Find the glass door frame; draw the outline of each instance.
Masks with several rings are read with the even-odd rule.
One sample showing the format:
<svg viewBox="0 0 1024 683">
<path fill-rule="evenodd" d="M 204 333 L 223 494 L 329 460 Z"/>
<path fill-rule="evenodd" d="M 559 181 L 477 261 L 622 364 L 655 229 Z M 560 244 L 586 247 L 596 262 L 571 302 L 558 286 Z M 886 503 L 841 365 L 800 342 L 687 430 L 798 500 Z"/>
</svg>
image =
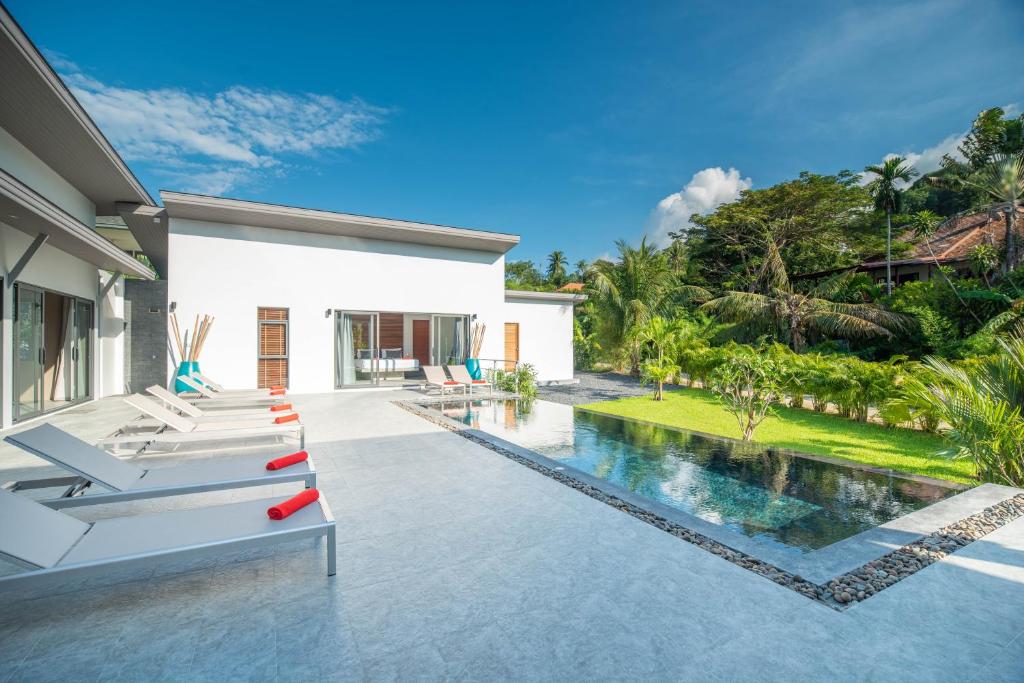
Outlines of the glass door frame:
<svg viewBox="0 0 1024 683">
<path fill-rule="evenodd" d="M 13 285 L 12 334 L 12 419 L 14 423 L 40 416 L 91 400 L 93 396 L 93 362 L 95 357 L 96 301 L 27 282 L 15 281 Z M 73 327 L 72 352 L 67 360 L 68 366 L 65 371 L 72 373 L 72 395 L 69 401 L 48 408 L 45 390 L 45 362 L 39 364 L 36 382 L 40 397 L 38 410 L 23 414 L 20 408 L 18 381 L 18 340 L 17 333 L 19 292 L 24 289 L 41 295 L 40 310 L 40 339 L 38 354 L 45 359 L 46 349 L 46 294 L 55 294 L 71 301 L 71 318 L 67 324 Z M 81 357 L 78 333 L 80 329 L 79 308 L 83 303 L 88 307 L 87 338 L 85 358 Z M 85 390 L 80 397 L 78 388 L 79 364 L 85 362 Z"/>
<path fill-rule="evenodd" d="M 351 389 L 371 387 L 380 386 L 380 362 L 379 339 L 380 311 L 362 311 L 339 309 L 334 309 L 334 343 L 335 389 Z M 338 364 L 344 362 L 342 341 L 339 332 L 339 323 L 343 324 L 345 316 L 367 316 L 372 319 L 368 330 L 369 348 L 370 353 L 369 380 L 357 380 L 351 384 L 344 384 L 344 368 Z M 353 362 L 356 358 L 346 359 Z"/>
<path fill-rule="evenodd" d="M 441 350 L 437 348 L 437 338 L 439 331 L 439 323 L 440 319 L 461 318 L 462 320 L 461 329 L 463 358 L 459 362 L 463 364 L 468 357 L 470 340 L 469 336 L 471 316 L 467 314 L 430 314 L 430 353 L 431 363 L 438 365 L 446 365 L 450 359 L 446 357 L 442 360 L 440 353 Z"/>
</svg>

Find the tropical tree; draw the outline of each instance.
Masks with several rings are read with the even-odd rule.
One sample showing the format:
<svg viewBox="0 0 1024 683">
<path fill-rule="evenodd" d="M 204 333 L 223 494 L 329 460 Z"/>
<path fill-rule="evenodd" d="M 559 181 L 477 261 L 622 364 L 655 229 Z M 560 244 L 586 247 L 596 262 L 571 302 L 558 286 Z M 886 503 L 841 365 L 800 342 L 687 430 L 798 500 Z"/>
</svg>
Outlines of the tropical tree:
<svg viewBox="0 0 1024 683">
<path fill-rule="evenodd" d="M 892 225 L 892 214 L 899 210 L 901 203 L 901 194 L 898 186 L 900 182 L 907 183 L 918 174 L 911 165 L 902 157 L 896 156 L 884 160 L 882 164 L 870 165 L 865 168 L 865 172 L 874 174 L 875 178 L 868 183 L 867 188 L 874 199 L 876 209 L 886 212 L 887 229 L 886 250 L 886 276 L 887 294 L 891 294 L 892 288 L 891 267 Z"/>
<path fill-rule="evenodd" d="M 1008 156 L 1000 155 L 977 173 L 963 180 L 964 184 L 983 191 L 988 197 L 1003 204 L 1002 209 L 1004 214 L 1005 226 L 1004 256 L 1002 269 L 1004 274 L 1008 274 L 1018 266 L 1021 260 L 1017 243 L 1017 234 L 1015 226 L 1018 210 L 1024 198 L 1024 157 L 1017 155 Z"/>
<path fill-rule="evenodd" d="M 584 282 L 586 279 L 587 273 L 591 265 L 585 260 L 580 259 L 576 263 L 574 276 L 578 282 Z"/>
<path fill-rule="evenodd" d="M 1020 328 L 1009 337 L 1000 339 L 1001 354 L 966 365 L 955 365 L 939 358 L 929 357 L 924 363 L 934 372 L 935 378 L 918 389 L 916 399 L 935 410 L 943 424 L 942 433 L 951 444 L 956 456 L 974 459 L 981 480 L 1014 486 L 1024 486 L 1024 337 Z"/>
<path fill-rule="evenodd" d="M 850 338 L 892 337 L 894 332 L 907 328 L 910 318 L 869 303 L 839 303 L 828 300 L 852 277 L 849 273 L 821 282 L 805 294 L 795 291 L 790 282 L 777 247 L 769 239 L 766 258 L 769 266 L 765 270 L 765 293 L 731 291 L 702 305 L 701 309 L 717 316 L 722 321 L 742 324 L 752 332 L 774 332 L 799 354 L 806 347 L 808 334 L 815 333 L 832 338 Z"/>
<path fill-rule="evenodd" d="M 657 388 L 653 400 L 660 401 L 664 400 L 664 384 L 669 381 L 673 377 L 679 374 L 680 370 L 679 366 L 673 362 L 670 358 L 662 357 L 661 358 L 648 360 L 641 365 L 641 377 L 644 382 L 652 382 L 656 384 Z"/>
<path fill-rule="evenodd" d="M 634 247 L 621 240 L 617 244 L 619 255 L 616 261 L 601 259 L 592 264 L 589 292 L 597 313 L 595 329 L 599 343 L 606 353 L 621 352 L 622 358 L 635 375 L 639 371 L 641 346 L 629 342 L 635 339 L 634 331 L 662 311 L 672 283 L 666 259 L 662 251 L 649 244 L 643 239 L 638 247 Z"/>
<path fill-rule="evenodd" d="M 734 346 L 727 354 L 727 360 L 712 373 L 710 380 L 710 388 L 722 400 L 726 407 L 736 418 L 744 441 L 750 441 L 756 429 L 768 415 L 772 406 L 784 397 L 784 367 L 768 354 L 756 349 Z"/>
<path fill-rule="evenodd" d="M 550 253 L 548 257 L 547 276 L 549 282 L 557 286 L 563 285 L 567 277 L 567 272 L 566 267 L 568 262 L 565 253 L 559 250 L 555 250 Z"/>
<path fill-rule="evenodd" d="M 969 305 L 968 306 L 958 289 L 939 262 L 932 247 L 932 240 L 938 227 L 944 223 L 943 219 L 930 210 L 922 210 L 911 215 L 908 225 L 913 230 L 915 237 L 923 241 L 935 266 L 937 271 L 950 288 L 960 303 L 974 318 L 979 325 L 983 322 Z"/>
</svg>

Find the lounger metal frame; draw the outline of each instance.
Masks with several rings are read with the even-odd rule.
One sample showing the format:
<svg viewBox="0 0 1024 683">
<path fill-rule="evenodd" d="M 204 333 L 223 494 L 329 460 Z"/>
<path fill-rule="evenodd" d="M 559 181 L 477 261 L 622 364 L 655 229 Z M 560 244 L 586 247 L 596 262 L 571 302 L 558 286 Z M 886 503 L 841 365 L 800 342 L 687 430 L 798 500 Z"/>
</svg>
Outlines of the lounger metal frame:
<svg viewBox="0 0 1024 683">
<path fill-rule="evenodd" d="M 47 506 L 56 509 L 223 490 L 303 481 L 305 488 L 316 488 L 316 469 L 312 458 L 308 457 L 302 464 L 274 471 L 264 471 L 259 475 L 236 475 L 209 481 L 198 481 L 159 487 L 145 487 L 145 475 L 161 471 L 142 468 L 118 460 L 119 468 L 135 468 L 142 474 L 134 482 L 142 485 L 137 488 L 120 488 L 114 482 L 118 476 L 107 477 L 79 466 L 61 459 L 60 454 L 44 451 L 38 439 L 25 439 L 26 434 L 36 432 L 44 439 L 55 438 L 59 441 L 68 440 L 71 448 L 74 441 L 79 441 L 78 447 L 94 449 L 98 456 L 115 459 L 116 457 L 62 432 L 58 435 L 45 434 L 49 430 L 61 431 L 48 423 L 29 430 L 8 436 L 4 440 L 57 466 L 75 473 L 75 476 L 8 482 L 1 488 L 14 491 L 68 486 L 66 490 L 56 498 L 37 501 Z M 201 469 L 203 460 L 196 463 L 186 463 L 162 469 L 175 470 Z M 263 461 L 264 457 L 248 456 L 246 460 Z M 103 492 L 94 492 L 84 495 L 84 491 L 90 488 L 94 491 L 101 488 Z"/>
</svg>

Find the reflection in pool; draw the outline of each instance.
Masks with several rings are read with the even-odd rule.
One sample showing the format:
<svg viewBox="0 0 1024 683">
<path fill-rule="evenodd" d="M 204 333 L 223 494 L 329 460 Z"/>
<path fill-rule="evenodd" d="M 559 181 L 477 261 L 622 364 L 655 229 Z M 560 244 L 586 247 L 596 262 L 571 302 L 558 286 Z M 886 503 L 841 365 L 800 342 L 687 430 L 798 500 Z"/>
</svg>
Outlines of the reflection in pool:
<svg viewBox="0 0 1024 683">
<path fill-rule="evenodd" d="M 954 489 L 876 473 L 780 451 L 760 445 L 655 426 L 543 401 L 523 404 L 514 400 L 459 401 L 432 404 L 428 406 L 465 424 L 500 437 L 650 499 L 777 546 L 803 551 L 818 549 L 921 508 L 954 493 Z"/>
</svg>

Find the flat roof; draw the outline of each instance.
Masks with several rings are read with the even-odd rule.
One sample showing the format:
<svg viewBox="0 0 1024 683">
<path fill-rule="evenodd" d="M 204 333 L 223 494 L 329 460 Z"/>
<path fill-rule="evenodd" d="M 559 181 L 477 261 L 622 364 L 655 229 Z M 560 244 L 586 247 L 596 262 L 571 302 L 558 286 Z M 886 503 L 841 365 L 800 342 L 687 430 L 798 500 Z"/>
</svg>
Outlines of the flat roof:
<svg viewBox="0 0 1024 683">
<path fill-rule="evenodd" d="M 267 228 L 447 247 L 505 254 L 521 241 L 518 235 L 410 221 L 367 216 L 173 191 L 161 190 L 160 196 L 169 217 Z"/>
<path fill-rule="evenodd" d="M 586 300 L 586 296 L 582 294 L 567 292 L 553 292 L 518 290 L 505 290 L 505 295 L 506 299 L 512 298 L 537 301 L 543 301 L 567 303 L 579 303 Z"/>
<path fill-rule="evenodd" d="M 4 6 L 0 2 L 0 71 L 3 75 L 3 95 L 0 99 L 0 125 L 34 154 L 91 200 L 100 214 L 114 214 L 116 201 L 125 201 L 155 205 L 153 200 L 85 110 Z"/>
</svg>

